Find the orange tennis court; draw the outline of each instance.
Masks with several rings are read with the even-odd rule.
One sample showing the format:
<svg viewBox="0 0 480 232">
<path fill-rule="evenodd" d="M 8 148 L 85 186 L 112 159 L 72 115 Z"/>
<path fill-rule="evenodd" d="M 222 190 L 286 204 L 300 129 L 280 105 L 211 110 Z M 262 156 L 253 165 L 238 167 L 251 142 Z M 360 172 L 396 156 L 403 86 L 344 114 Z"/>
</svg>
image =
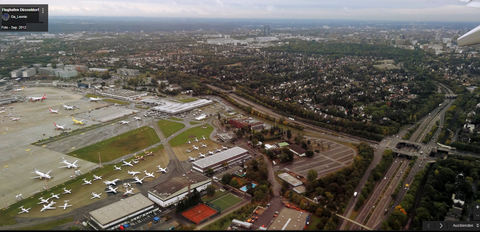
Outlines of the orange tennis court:
<svg viewBox="0 0 480 232">
<path fill-rule="evenodd" d="M 181 213 L 184 217 L 188 219 L 198 225 L 200 223 L 214 215 L 218 213 L 218 211 L 204 204 L 200 204 L 188 210 Z"/>
</svg>

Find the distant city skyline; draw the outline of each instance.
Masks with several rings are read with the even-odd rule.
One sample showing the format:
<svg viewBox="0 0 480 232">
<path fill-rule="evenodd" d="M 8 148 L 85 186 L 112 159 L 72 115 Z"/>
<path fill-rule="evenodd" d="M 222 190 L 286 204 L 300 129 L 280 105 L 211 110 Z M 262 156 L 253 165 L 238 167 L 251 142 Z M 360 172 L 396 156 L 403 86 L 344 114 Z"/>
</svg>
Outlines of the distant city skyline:
<svg viewBox="0 0 480 232">
<path fill-rule="evenodd" d="M 25 0 L 21 4 L 48 4 L 50 16 L 126 16 L 160 17 L 223 18 L 260 18 L 271 19 L 275 18 L 292 19 L 341 19 L 374 20 L 417 21 L 452 21 L 456 22 L 469 21 L 480 21 L 480 9 L 467 7 L 465 3 L 455 0 L 340 0 L 287 0 L 194 0 L 150 0 L 136 1 L 114 0 L 82 0 L 74 1 L 52 0 Z M 12 4 L 11 1 L 0 0 L 4 4 Z"/>
</svg>

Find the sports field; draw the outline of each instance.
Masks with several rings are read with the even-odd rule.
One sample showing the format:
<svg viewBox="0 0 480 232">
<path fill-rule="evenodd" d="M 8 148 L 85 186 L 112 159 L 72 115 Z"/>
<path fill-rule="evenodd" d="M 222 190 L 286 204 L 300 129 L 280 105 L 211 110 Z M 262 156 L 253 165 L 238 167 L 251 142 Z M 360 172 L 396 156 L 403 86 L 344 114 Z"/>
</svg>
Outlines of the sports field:
<svg viewBox="0 0 480 232">
<path fill-rule="evenodd" d="M 99 163 L 99 154 L 100 154 L 102 162 L 107 162 L 123 156 L 127 154 L 135 152 L 143 149 L 156 143 L 161 142 L 157 135 L 155 131 L 151 127 L 144 126 L 117 136 L 111 138 L 86 147 L 71 152 L 67 154 L 72 156 L 96 163 Z"/>
<path fill-rule="evenodd" d="M 238 203 L 242 201 L 242 199 L 241 199 L 230 193 L 228 194 L 210 202 L 210 204 L 216 205 L 217 206 L 223 211 Z"/>
<path fill-rule="evenodd" d="M 200 204 L 186 211 L 182 212 L 182 215 L 191 221 L 197 224 L 197 225 L 201 222 L 210 217 L 214 215 L 219 212 L 204 204 Z"/>
<path fill-rule="evenodd" d="M 191 140 L 195 138 L 202 138 L 203 135 L 206 138 L 208 138 L 210 134 L 213 130 L 213 126 L 206 124 L 205 125 L 193 127 L 183 132 L 174 138 L 169 141 L 169 144 L 173 147 L 181 145 L 187 143 L 188 140 Z M 204 129 L 201 128 L 204 126 L 208 127 Z"/>
<path fill-rule="evenodd" d="M 168 120 L 161 120 L 157 122 L 157 123 L 165 137 L 167 138 L 171 135 L 180 130 L 184 128 L 185 126 L 184 124 L 175 122 Z"/>
</svg>

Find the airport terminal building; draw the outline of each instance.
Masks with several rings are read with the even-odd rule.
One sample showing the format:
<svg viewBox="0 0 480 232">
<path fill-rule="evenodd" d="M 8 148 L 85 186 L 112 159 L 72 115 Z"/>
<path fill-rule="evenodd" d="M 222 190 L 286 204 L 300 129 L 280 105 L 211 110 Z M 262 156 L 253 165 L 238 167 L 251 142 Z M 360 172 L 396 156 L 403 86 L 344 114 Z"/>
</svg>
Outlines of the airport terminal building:
<svg viewBox="0 0 480 232">
<path fill-rule="evenodd" d="M 151 110 L 160 111 L 158 112 L 173 114 L 177 114 L 182 113 L 211 104 L 213 103 L 213 101 L 204 99 L 200 99 L 195 101 L 186 103 L 178 103 L 170 101 L 165 100 L 159 101 L 156 102 L 157 106 L 151 108 Z M 150 100 L 149 102 L 151 104 L 152 104 Z M 147 103 L 147 101 L 144 102 Z"/>
<path fill-rule="evenodd" d="M 193 162 L 193 169 L 201 173 L 203 173 L 211 167 L 215 172 L 222 168 L 224 163 L 227 162 L 229 166 L 231 166 L 242 163 L 250 158 L 248 151 L 240 147 L 234 147 L 229 149 L 215 154 L 202 159 L 196 160 L 198 161 Z"/>
<path fill-rule="evenodd" d="M 135 221 L 148 216 L 152 217 L 159 209 L 155 206 L 153 202 L 140 193 L 135 195 L 134 195 L 90 212 L 89 213 L 90 220 L 87 221 L 89 225 L 96 230 L 112 230 L 116 229 L 125 224 L 130 224 Z"/>
<path fill-rule="evenodd" d="M 194 188 L 199 192 L 206 190 L 207 186 L 211 184 L 212 180 L 201 174 L 195 172 L 191 172 L 182 176 L 178 176 L 171 178 L 164 182 L 160 184 L 153 187 L 152 189 L 148 190 L 148 198 L 162 207 L 167 207 L 171 205 L 175 204 L 186 196 L 189 190 L 192 192 Z"/>
</svg>

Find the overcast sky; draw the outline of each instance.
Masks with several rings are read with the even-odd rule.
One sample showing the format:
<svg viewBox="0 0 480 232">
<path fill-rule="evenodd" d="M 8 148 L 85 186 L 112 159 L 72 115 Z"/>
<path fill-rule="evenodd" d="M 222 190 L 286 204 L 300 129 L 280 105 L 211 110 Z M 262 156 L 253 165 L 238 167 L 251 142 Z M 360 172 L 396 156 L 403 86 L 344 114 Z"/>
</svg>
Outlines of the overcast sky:
<svg viewBox="0 0 480 232">
<path fill-rule="evenodd" d="M 470 8 L 458 0 L 128 0 L 77 0 L 73 1 L 59 0 L 25 0 L 21 3 L 28 3 L 49 4 L 49 13 L 53 16 L 134 16 L 157 17 L 182 17 L 205 18 L 265 18 L 320 19 L 347 19 L 380 20 L 423 21 L 480 21 L 480 8 Z M 8 1 L 0 0 L 0 3 L 9 4 L 15 1 Z"/>
</svg>

